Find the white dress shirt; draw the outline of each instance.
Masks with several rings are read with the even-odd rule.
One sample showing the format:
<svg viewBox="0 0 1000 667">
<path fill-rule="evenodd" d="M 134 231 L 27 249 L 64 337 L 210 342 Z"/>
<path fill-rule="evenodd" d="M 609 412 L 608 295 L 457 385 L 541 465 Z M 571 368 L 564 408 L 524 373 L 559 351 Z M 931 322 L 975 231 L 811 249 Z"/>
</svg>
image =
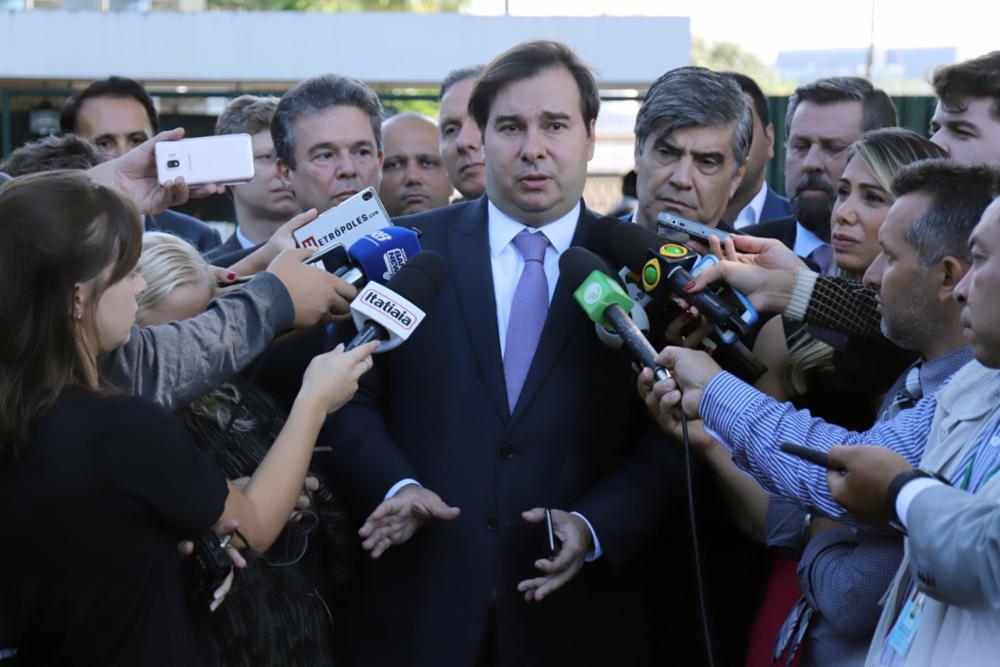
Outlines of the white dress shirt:
<svg viewBox="0 0 1000 667">
<path fill-rule="evenodd" d="M 504 353 L 511 308 L 517 285 L 523 271 L 525 262 L 513 243 L 514 237 L 524 230 L 534 233 L 544 233 L 548 240 L 543 264 L 548 286 L 549 303 L 551 303 L 559 276 L 559 256 L 570 247 L 576 228 L 581 206 L 579 202 L 564 216 L 539 228 L 530 227 L 513 219 L 494 205 L 492 201 L 488 201 L 488 232 L 496 307 L 496 313 L 501 359 Z M 588 562 L 599 559 L 604 552 L 592 525 L 587 518 L 578 512 L 571 513 L 584 521 L 590 531 L 594 548 L 584 559 Z M 390 488 L 385 497 L 390 499 L 406 484 L 420 484 L 417 480 L 407 478 L 399 481 Z"/>
<path fill-rule="evenodd" d="M 235 232 L 236 238 L 239 243 L 243 249 L 247 249 L 252 248 L 258 245 L 246 237 L 242 232 L 240 227 L 237 227 Z"/>
<path fill-rule="evenodd" d="M 820 238 L 797 221 L 796 224 L 796 233 L 793 251 L 798 257 L 807 257 L 818 247 L 825 244 Z"/>
<path fill-rule="evenodd" d="M 757 193 L 746 206 L 742 209 L 733 222 L 733 227 L 737 229 L 756 224 L 760 221 L 762 211 L 765 204 L 769 189 L 767 182 L 765 181 Z"/>
<path fill-rule="evenodd" d="M 549 303 L 551 303 L 559 276 L 559 256 L 570 247 L 580 212 L 579 203 L 564 216 L 540 228 L 533 228 L 516 221 L 498 209 L 492 202 L 488 202 L 488 225 L 491 260 L 496 306 L 496 312 L 501 358 L 504 354 L 510 313 L 516 288 L 524 268 L 525 263 L 512 240 L 522 231 L 526 229 L 530 232 L 544 234 L 548 240 L 543 264 L 548 288 Z"/>
</svg>

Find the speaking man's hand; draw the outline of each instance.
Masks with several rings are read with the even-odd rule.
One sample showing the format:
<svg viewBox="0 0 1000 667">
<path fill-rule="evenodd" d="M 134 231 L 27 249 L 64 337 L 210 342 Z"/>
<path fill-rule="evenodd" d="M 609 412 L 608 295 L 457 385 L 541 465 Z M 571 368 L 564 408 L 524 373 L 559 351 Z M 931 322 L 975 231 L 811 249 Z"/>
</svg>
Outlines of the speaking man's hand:
<svg viewBox="0 0 1000 667">
<path fill-rule="evenodd" d="M 448 506 L 435 492 L 415 484 L 408 484 L 402 488 L 392 497 L 382 502 L 367 519 L 359 531 L 363 548 L 370 552 L 373 559 L 378 558 L 392 546 L 404 543 L 409 540 L 425 521 L 433 518 L 450 521 L 456 518 L 460 512 L 460 508 Z"/>
<path fill-rule="evenodd" d="M 561 543 L 555 556 L 536 560 L 535 567 L 543 572 L 544 576 L 522 581 L 517 585 L 517 590 L 524 595 L 525 601 L 540 601 L 572 580 L 583 566 L 586 555 L 594 548 L 592 535 L 586 523 L 580 517 L 564 511 L 553 509 L 551 515 L 555 537 Z M 545 508 L 535 508 L 522 513 L 522 517 L 527 523 L 537 524 L 545 520 Z"/>
</svg>

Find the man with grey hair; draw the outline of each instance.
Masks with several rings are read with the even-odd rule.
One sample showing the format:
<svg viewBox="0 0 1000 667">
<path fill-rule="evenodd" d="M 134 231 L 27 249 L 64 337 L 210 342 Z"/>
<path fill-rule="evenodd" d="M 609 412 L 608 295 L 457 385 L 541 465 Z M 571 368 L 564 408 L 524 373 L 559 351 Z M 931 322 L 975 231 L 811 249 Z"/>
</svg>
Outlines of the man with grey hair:
<svg viewBox="0 0 1000 667">
<path fill-rule="evenodd" d="M 482 133 L 468 112 L 469 99 L 477 78 L 485 66 L 477 65 L 453 70 L 446 75 L 440 89 L 439 147 L 449 178 L 464 199 L 476 199 L 485 192 L 485 167 L 482 143 Z"/>
<path fill-rule="evenodd" d="M 407 215 L 448 205 L 453 189 L 438 149 L 437 125 L 432 119 L 417 113 L 409 112 L 392 116 L 383 124 L 384 148 L 383 178 L 379 190 L 380 198 L 391 216 Z"/>
<path fill-rule="evenodd" d="M 381 130 L 383 110 L 378 97 L 367 85 L 353 78 L 334 74 L 327 74 L 306 80 L 285 93 L 280 100 L 271 123 L 271 130 L 280 178 L 290 187 L 303 211 L 314 207 L 320 214 L 336 206 L 366 187 L 379 187 L 383 157 Z"/>
<path fill-rule="evenodd" d="M 883 90 L 874 88 L 870 82 L 860 77 L 827 77 L 797 88 L 789 100 L 786 116 L 786 191 L 790 198 L 796 215 L 747 227 L 740 231 L 746 234 L 779 239 L 799 256 L 809 259 L 825 273 L 832 267 L 833 252 L 830 243 L 830 219 L 836 195 L 834 185 L 841 176 L 847 161 L 847 148 L 869 130 L 894 126 L 896 122 L 896 112 L 891 100 Z"/>
<path fill-rule="evenodd" d="M 656 232 L 658 214 L 666 211 L 713 227 L 718 226 L 729 201 L 741 182 L 753 135 L 753 118 L 750 108 L 737 84 L 721 74 L 699 67 L 681 67 L 668 72 L 653 83 L 637 116 L 635 128 L 635 157 L 638 205 L 635 221 Z"/>
</svg>

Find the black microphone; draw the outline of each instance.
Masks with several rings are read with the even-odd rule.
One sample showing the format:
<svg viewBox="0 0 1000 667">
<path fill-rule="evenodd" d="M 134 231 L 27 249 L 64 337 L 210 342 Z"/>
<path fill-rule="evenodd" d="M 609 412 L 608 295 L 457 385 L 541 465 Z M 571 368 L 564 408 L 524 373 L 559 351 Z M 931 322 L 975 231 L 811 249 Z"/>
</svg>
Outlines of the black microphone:
<svg viewBox="0 0 1000 667">
<path fill-rule="evenodd" d="M 577 285 L 574 296 L 583 309 L 592 320 L 605 328 L 618 334 L 635 358 L 645 367 L 652 369 L 657 380 L 664 380 L 670 377 L 668 371 L 655 362 L 656 351 L 631 319 L 628 312 L 635 305 L 622 287 L 609 273 L 613 273 L 599 256 L 582 247 L 571 247 L 561 254 L 559 261 L 561 281 L 565 280 L 567 285 Z"/>
<path fill-rule="evenodd" d="M 384 285 L 371 281 L 361 290 L 351 304 L 351 310 L 359 333 L 345 346 L 348 351 L 373 340 L 384 341 L 376 351 L 381 352 L 395 348 L 407 339 L 420 323 L 446 281 L 448 274 L 448 262 L 440 255 L 431 251 L 421 251 L 409 259 Z"/>
<path fill-rule="evenodd" d="M 609 232 L 609 241 L 613 255 L 632 271 L 642 276 L 644 289 L 651 294 L 664 290 L 688 301 L 714 322 L 742 335 L 747 334 L 748 328 L 734 308 L 724 302 L 715 293 L 708 289 L 693 293 L 686 293 L 683 288 L 695 279 L 685 261 L 689 257 L 697 258 L 684 246 L 677 244 L 666 244 L 655 234 L 636 224 L 620 224 Z"/>
</svg>

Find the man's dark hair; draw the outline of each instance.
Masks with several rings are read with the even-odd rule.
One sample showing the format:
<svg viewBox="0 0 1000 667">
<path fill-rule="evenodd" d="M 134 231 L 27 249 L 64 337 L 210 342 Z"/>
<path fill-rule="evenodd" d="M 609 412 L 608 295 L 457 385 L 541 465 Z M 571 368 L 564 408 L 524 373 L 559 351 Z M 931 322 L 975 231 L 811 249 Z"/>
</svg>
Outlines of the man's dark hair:
<svg viewBox="0 0 1000 667">
<path fill-rule="evenodd" d="M 59 136 L 49 136 L 25 144 L 12 152 L 0 166 L 1 170 L 13 177 L 23 176 L 28 174 L 67 169 L 86 170 L 102 162 L 101 154 L 95 145 L 87 139 L 71 134 Z"/>
<path fill-rule="evenodd" d="M 754 110 L 761 121 L 762 126 L 766 128 L 770 122 L 770 115 L 768 101 L 762 90 L 754 79 L 744 74 L 736 72 L 727 71 L 720 74 L 734 81 L 744 93 L 750 96 L 753 101 Z"/>
<path fill-rule="evenodd" d="M 296 168 L 294 156 L 294 121 L 298 118 L 323 111 L 334 106 L 353 106 L 366 113 L 369 117 L 378 152 L 382 151 L 381 123 L 385 114 L 378 96 L 369 86 L 351 77 L 327 73 L 302 82 L 285 93 L 280 100 L 271 123 L 271 134 L 277 156 L 292 169 Z"/>
<path fill-rule="evenodd" d="M 247 133 L 251 135 L 270 130 L 271 122 L 278 104 L 279 98 L 272 96 L 241 95 L 230 102 L 216 120 L 215 135 Z"/>
<path fill-rule="evenodd" d="M 1000 120 L 1000 49 L 967 61 L 940 67 L 934 71 L 932 82 L 936 95 L 948 111 L 961 112 L 965 110 L 964 100 L 968 98 L 993 98 L 991 114 L 994 119 Z"/>
<path fill-rule="evenodd" d="M 453 85 L 465 80 L 479 77 L 485 67 L 484 65 L 476 65 L 455 69 L 449 72 L 445 77 L 441 85 L 438 99 L 440 100 Z"/>
<path fill-rule="evenodd" d="M 533 77 L 544 70 L 557 67 L 565 68 L 573 77 L 579 90 L 581 111 L 588 137 L 591 124 L 598 116 L 600 101 L 596 81 L 591 71 L 568 46 L 558 42 L 547 40 L 536 40 L 522 43 L 501 54 L 484 68 L 470 96 L 469 112 L 483 133 L 487 125 L 492 104 L 501 89 L 512 83 Z"/>
<path fill-rule="evenodd" d="M 931 265 L 948 255 L 970 261 L 969 237 L 987 207 L 1000 193 L 1000 171 L 987 165 L 971 165 L 945 158 L 940 158 L 913 163 L 902 168 L 894 178 L 892 189 L 896 198 L 915 193 L 925 194 L 931 198 L 930 207 L 924 215 L 911 223 L 904 238 L 917 249 L 919 263 L 925 266 Z"/>
<path fill-rule="evenodd" d="M 636 117 L 635 130 L 636 143 L 641 153 L 650 134 L 665 123 L 664 135 L 686 127 L 721 127 L 735 125 L 736 129 L 733 136 L 732 150 L 737 168 L 747 160 L 753 136 L 753 119 L 750 107 L 736 83 L 729 77 L 702 67 L 681 67 L 669 71 L 660 77 L 652 84 Z"/>
<path fill-rule="evenodd" d="M 860 77 L 826 77 L 798 87 L 789 98 L 785 121 L 785 133 L 788 137 L 795 111 L 801 102 L 811 102 L 821 106 L 840 102 L 853 101 L 861 102 L 862 108 L 862 132 L 885 127 L 891 127 L 897 124 L 896 110 L 891 99 L 883 90 L 875 88 L 868 80 Z"/>
<path fill-rule="evenodd" d="M 112 76 L 106 79 L 95 81 L 85 88 L 72 94 L 66 101 L 60 117 L 60 126 L 63 133 L 74 133 L 77 129 L 77 117 L 83 104 L 87 99 L 103 97 L 120 98 L 133 98 L 144 107 L 154 134 L 159 131 L 159 123 L 157 113 L 152 99 L 143 86 L 135 80 L 126 77 Z"/>
</svg>

